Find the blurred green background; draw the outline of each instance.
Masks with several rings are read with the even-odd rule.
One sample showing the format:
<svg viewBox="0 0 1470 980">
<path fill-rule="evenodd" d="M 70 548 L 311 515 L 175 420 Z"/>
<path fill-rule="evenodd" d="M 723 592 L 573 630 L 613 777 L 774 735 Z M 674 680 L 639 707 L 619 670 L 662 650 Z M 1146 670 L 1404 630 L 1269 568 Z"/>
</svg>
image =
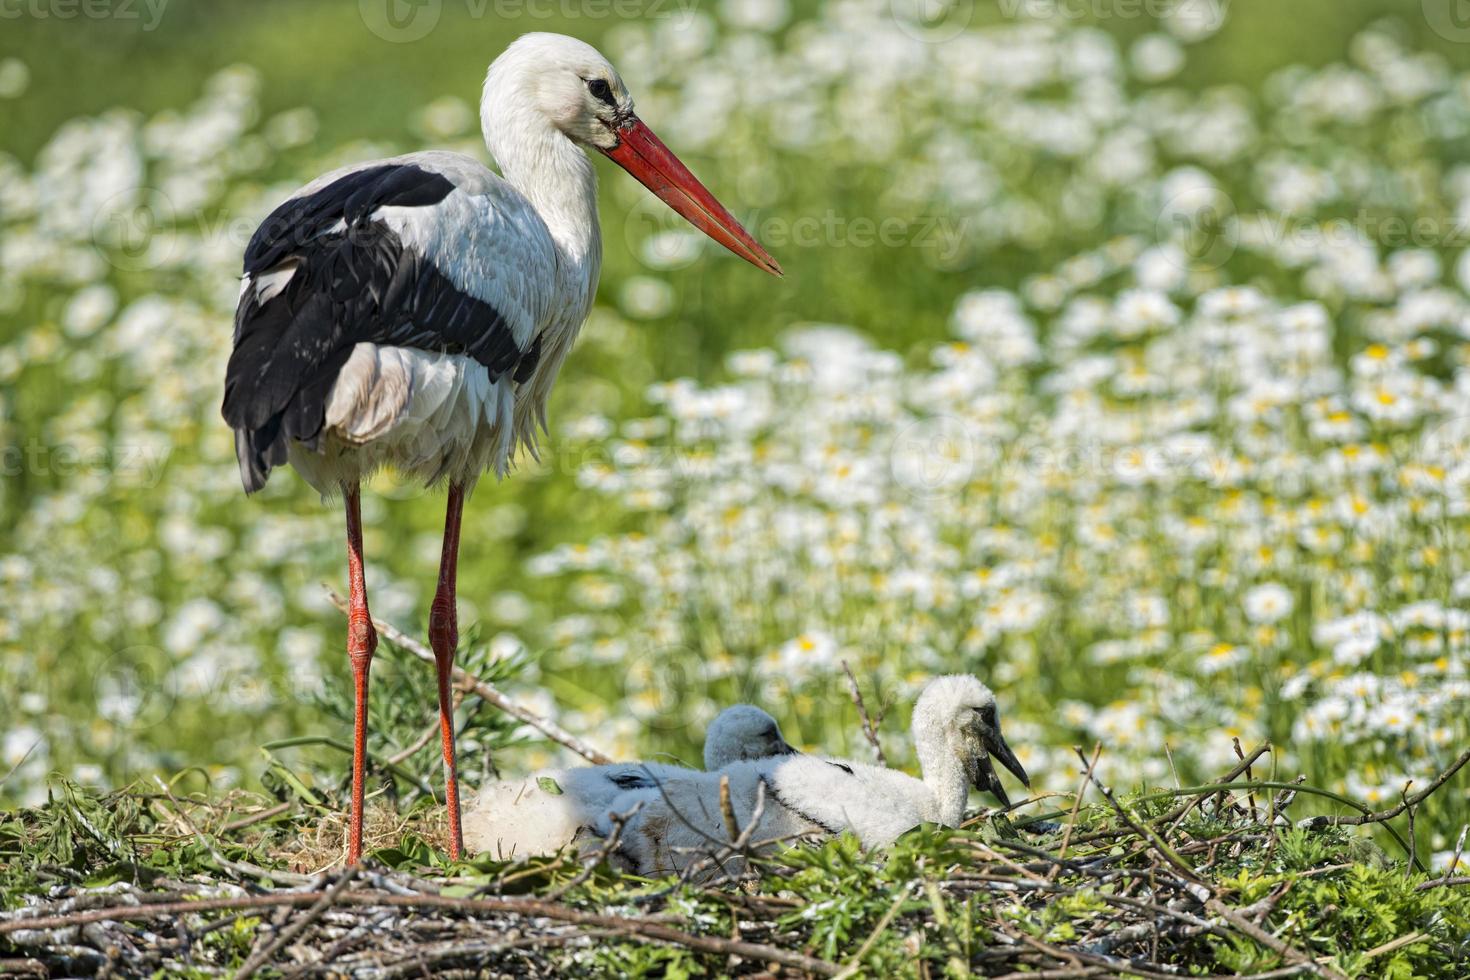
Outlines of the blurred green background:
<svg viewBox="0 0 1470 980">
<path fill-rule="evenodd" d="M 418 145 L 408 123 L 414 111 L 443 95 L 475 103 L 487 64 L 509 41 L 527 31 L 566 32 L 595 44 L 624 22 L 595 5 L 586 16 L 559 16 L 577 3 L 527 3 L 538 15 L 497 16 L 497 10 L 521 10 L 521 4 L 477 0 L 367 0 L 363 3 L 289 0 L 167 0 L 154 28 L 148 8 L 138 0 L 136 19 L 22 18 L 6 21 L 0 52 L 25 56 L 34 78 L 28 97 L 7 106 L 2 148 L 26 160 L 68 118 L 121 105 L 147 113 L 182 105 L 220 68 L 243 61 L 261 70 L 263 113 L 310 105 L 318 115 L 317 145 L 328 148 L 356 139 Z M 769 343 L 792 320 L 854 323 L 884 345 L 899 347 L 941 337 L 954 297 L 976 283 L 974 266 L 939 271 L 920 249 L 879 245 L 864 248 L 790 249 L 780 258 L 788 274 L 785 282 L 751 287 L 746 271 L 723 268 L 721 276 L 691 275 L 678 280 L 679 315 L 646 350 L 654 376 L 708 376 L 729 349 Z M 1385 15 L 1400 18 L 1410 45 L 1465 60 L 1465 48 L 1435 34 L 1411 0 L 1221 1 L 1230 15 L 1222 31 L 1191 49 L 1188 71 L 1175 84 L 1200 89 L 1227 84 L 1253 89 L 1272 71 L 1290 65 L 1319 66 L 1341 58 L 1353 36 Z M 802 214 L 873 213 L 872 167 L 835 159 L 831 170 L 789 174 Z M 1056 240 L 1036 252 L 987 255 L 982 282 L 1005 287 L 1068 256 L 1076 241 Z M 1158 27 L 1156 19 L 1132 13 L 1165 8 L 1165 3 L 1123 1 L 1124 16 L 1088 16 L 1114 5 L 1060 0 L 1058 5 L 1126 41 Z M 437 9 L 437 23 L 426 36 L 408 43 L 390 43 L 370 30 L 361 11 L 391 6 L 404 21 Z M 638 267 L 627 253 L 621 213 L 605 201 L 606 281 L 615 282 Z M 971 24 L 1005 23 L 1017 1 L 975 3 Z M 650 10 L 719 13 L 713 0 L 671 0 Z M 811 0 L 795 0 L 791 25 L 818 6 Z M 727 308 L 741 307 L 740 336 L 731 336 Z M 738 214 L 749 215 L 736 192 L 720 188 Z M 610 164 L 597 161 L 605 183 L 619 180 Z M 679 147 L 679 133 L 666 132 L 666 143 Z M 1211 7 L 1217 0 L 1189 0 L 1190 6 Z M 630 76 L 635 98 L 645 90 Z"/>
</svg>

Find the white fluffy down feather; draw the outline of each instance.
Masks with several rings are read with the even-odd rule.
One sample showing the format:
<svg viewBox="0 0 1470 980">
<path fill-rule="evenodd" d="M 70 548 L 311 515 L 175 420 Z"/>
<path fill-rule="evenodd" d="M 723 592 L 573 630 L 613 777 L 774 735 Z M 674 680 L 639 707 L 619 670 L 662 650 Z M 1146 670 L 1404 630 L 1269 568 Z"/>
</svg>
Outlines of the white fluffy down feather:
<svg viewBox="0 0 1470 980">
<path fill-rule="evenodd" d="M 619 839 L 618 857 L 628 869 L 651 876 L 681 871 L 717 852 L 730 838 L 720 799 L 721 778 L 729 778 L 731 805 L 740 828 L 744 830 L 757 812 L 761 785 L 765 787 L 759 822 L 749 839 L 759 854 L 794 836 L 851 832 L 867 847 L 884 846 L 920 823 L 960 824 L 971 787 L 989 790 L 1008 803 L 990 762 L 992 756 L 1024 782 L 1026 774 L 1001 736 L 993 693 L 972 676 L 954 675 L 936 679 L 927 685 L 915 706 L 912 729 L 923 780 L 879 766 L 800 755 L 734 764 L 716 773 L 685 773 L 654 788 L 631 790 L 615 798 L 593 831 L 605 837 L 612 833 L 617 819 L 627 818 Z M 743 862 L 737 855 L 703 874 L 738 874 Z"/>
<path fill-rule="evenodd" d="M 543 770 L 521 779 L 505 780 L 483 787 L 463 817 L 463 829 L 467 849 L 473 853 L 489 852 L 500 860 L 553 854 L 572 843 L 580 831 L 606 813 L 617 797 L 628 791 L 677 782 L 699 771 L 678 765 L 636 762 L 609 765 Z M 737 705 L 725 710 L 712 722 L 706 734 L 704 761 L 707 769 L 719 768 L 740 760 L 789 755 L 795 751 L 785 741 L 774 718 L 752 705 Z"/>
</svg>

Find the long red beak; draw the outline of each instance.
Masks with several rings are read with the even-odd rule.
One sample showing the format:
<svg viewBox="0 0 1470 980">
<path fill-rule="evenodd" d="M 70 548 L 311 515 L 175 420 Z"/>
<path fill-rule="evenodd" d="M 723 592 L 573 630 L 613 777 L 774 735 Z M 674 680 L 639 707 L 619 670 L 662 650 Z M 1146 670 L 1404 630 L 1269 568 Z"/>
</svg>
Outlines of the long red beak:
<svg viewBox="0 0 1470 980">
<path fill-rule="evenodd" d="M 619 145 L 601 151 L 638 180 L 675 211 L 708 236 L 748 262 L 776 276 L 784 274 L 778 264 L 641 120 L 634 118 L 618 130 Z"/>
</svg>

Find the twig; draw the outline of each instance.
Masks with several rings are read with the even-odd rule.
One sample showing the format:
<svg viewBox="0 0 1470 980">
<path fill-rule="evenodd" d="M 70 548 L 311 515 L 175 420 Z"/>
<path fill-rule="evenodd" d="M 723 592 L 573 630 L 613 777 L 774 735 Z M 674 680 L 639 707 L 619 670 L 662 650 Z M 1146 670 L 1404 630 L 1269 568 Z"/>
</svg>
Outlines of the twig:
<svg viewBox="0 0 1470 980">
<path fill-rule="evenodd" d="M 719 793 L 720 809 L 729 840 L 733 842 L 740 838 L 740 828 L 733 807 L 731 796 L 729 777 L 722 774 L 720 778 Z"/>
<path fill-rule="evenodd" d="M 1374 815 L 1366 806 L 1341 794 L 1300 782 L 1287 783 L 1273 780 L 1252 780 L 1248 782 L 1213 783 L 1173 790 L 1161 790 L 1142 797 L 1141 802 L 1152 802 L 1163 798 L 1183 796 L 1197 796 L 1192 802 L 1197 804 L 1203 798 L 1224 790 L 1273 789 L 1319 796 L 1355 809 L 1366 817 Z M 1397 842 L 1408 856 L 1413 852 L 1409 844 L 1391 824 L 1383 823 L 1384 830 Z M 1091 834 L 1081 839 L 1085 841 L 1099 840 L 1117 835 L 1110 831 Z M 1311 823 L 1315 818 L 1307 818 L 1296 825 L 1301 828 L 1314 829 L 1323 826 Z M 1425 870 L 1420 862 L 1415 864 L 1416 868 L 1421 871 Z M 1167 815 L 1154 821 L 1161 822 L 1168 819 Z"/>
<path fill-rule="evenodd" d="M 1362 954 L 1362 959 L 1365 961 L 1400 948 L 1419 942 L 1426 938 L 1424 934 L 1416 931 L 1397 938 L 1367 951 Z"/>
<path fill-rule="evenodd" d="M 1467 835 L 1470 831 L 1470 824 L 1464 824 L 1458 836 L 1457 841 L 1450 860 L 1446 866 L 1443 876 L 1447 880 L 1459 864 L 1465 846 Z"/>
<path fill-rule="evenodd" d="M 1329 966 L 1317 963 L 1299 950 L 1251 922 L 1217 897 L 1212 897 L 1206 904 L 1207 909 L 1224 918 L 1245 935 L 1275 952 L 1288 964 L 1302 966 L 1330 980 L 1348 980 L 1343 974 Z"/>
<path fill-rule="evenodd" d="M 356 865 L 347 868 L 313 905 L 287 927 L 278 932 L 272 940 L 252 953 L 234 975 L 234 980 L 243 980 L 253 975 L 262 966 L 269 962 L 272 956 L 312 924 L 340 895 L 356 874 Z"/>
<path fill-rule="evenodd" d="M 705 852 L 707 856 L 696 862 L 692 862 L 683 870 L 678 880 L 680 884 L 688 882 L 705 869 L 711 867 L 718 867 L 725 878 L 729 878 L 729 873 L 725 871 L 725 862 L 739 854 L 748 866 L 753 851 L 757 851 L 773 843 L 772 841 L 761 841 L 752 846 L 752 837 L 760 825 L 766 806 L 766 784 L 763 779 L 757 781 L 755 805 L 745 828 L 735 838 L 724 845 Z M 716 839 L 704 833 L 681 813 L 665 793 L 664 798 L 670 809 L 687 827 L 702 836 L 713 845 L 720 845 Z"/>
<path fill-rule="evenodd" d="M 1427 890 L 1438 887 L 1470 885 L 1470 876 L 1458 876 L 1454 877 L 1444 877 L 1423 882 L 1417 885 L 1415 891 L 1421 891 Z"/>
<path fill-rule="evenodd" d="M 1232 743 L 1233 749 L 1239 761 L 1246 766 L 1245 775 L 1248 781 L 1254 778 L 1250 763 L 1246 762 L 1244 753 L 1242 749 L 1239 737 L 1232 736 Z M 1247 795 L 1251 820 L 1257 820 L 1256 804 L 1254 790 L 1248 790 Z"/>
<path fill-rule="evenodd" d="M 547 737 L 569 749 L 594 764 L 610 764 L 613 759 L 555 724 L 517 703 L 493 685 L 455 665 L 454 670 L 454 681 L 464 689 L 472 691 L 487 702 L 541 732 Z M 377 630 L 390 641 L 427 663 L 434 663 L 434 656 L 431 650 L 421 642 L 407 635 L 390 623 L 375 617 L 372 621 Z M 347 601 L 333 589 L 326 587 L 327 594 L 334 605 L 345 614 L 348 609 Z"/>
<path fill-rule="evenodd" d="M 288 811 L 291 807 L 291 802 L 284 802 L 268 808 L 227 823 L 221 829 L 221 833 L 235 832 L 265 821 Z"/>
<path fill-rule="evenodd" d="M 1205 907 L 1225 919 L 1243 934 L 1275 952 L 1288 964 L 1304 965 L 1330 980 L 1348 980 L 1345 976 L 1331 967 L 1315 963 L 1309 956 L 1252 922 L 1219 898 L 1212 887 L 1201 880 L 1198 874 L 1154 831 L 1141 823 L 1118 802 L 1110 789 L 1100 783 L 1094 775 L 1093 783 L 1113 807 L 1121 819 L 1137 834 L 1151 845 L 1166 861 L 1180 872 L 1194 889 L 1203 890 Z"/>
<path fill-rule="evenodd" d="M 321 735 L 303 735 L 284 738 L 264 743 L 260 748 L 267 752 L 273 752 L 279 749 L 312 745 L 322 746 L 350 756 L 354 751 L 351 746 L 337 739 Z M 426 796 L 433 797 L 433 790 L 424 779 L 401 764 L 381 756 L 370 747 L 367 751 L 367 757 L 397 777 L 412 785 Z"/>
<path fill-rule="evenodd" d="M 833 976 L 841 970 L 831 962 L 769 945 L 689 934 L 658 921 L 584 912 L 558 904 L 524 899 L 463 899 L 440 895 L 410 895 L 346 892 L 337 897 L 341 904 L 359 906 L 392 906 L 417 909 L 434 908 L 469 914 L 499 913 L 551 919 L 583 926 L 614 930 L 620 934 L 647 941 L 664 942 L 715 955 L 740 956 L 754 961 L 780 964 L 821 976 Z M 0 935 L 27 930 L 63 929 L 94 922 L 147 920 L 215 911 L 312 905 L 322 897 L 314 892 L 290 892 L 225 898 L 208 898 L 140 906 L 130 905 L 101 908 L 61 915 L 0 921 Z"/>
<path fill-rule="evenodd" d="M 613 827 L 598 849 L 582 858 L 583 866 L 578 874 L 545 895 L 545 901 L 558 901 L 573 889 L 583 884 L 591 878 L 597 868 L 612 855 L 617 852 L 626 823 L 643 808 L 643 802 L 639 801 L 630 811 L 623 813 L 611 813 L 607 816 Z"/>
<path fill-rule="evenodd" d="M 397 753 L 389 757 L 388 761 L 393 764 L 401 763 L 418 751 L 428 745 L 431 740 L 441 732 L 441 722 L 436 719 L 415 741 Z M 454 699 L 456 710 L 463 697 L 457 695 Z"/>
<path fill-rule="evenodd" d="M 1060 862 L 1064 859 L 1073 834 L 1086 788 L 1093 778 L 1093 773 L 1101 752 L 1101 742 L 1095 744 L 1091 760 L 1086 762 L 1085 770 L 1077 791 L 1058 854 L 1058 862 L 1048 874 L 1048 880 L 1055 880 L 1056 875 L 1060 873 L 1062 866 Z"/>
<path fill-rule="evenodd" d="M 25 751 L 11 768 L 2 776 L 0 776 L 0 787 L 4 786 L 26 762 L 34 752 L 37 747 L 41 744 L 41 740 L 37 738 Z"/>
<path fill-rule="evenodd" d="M 873 749 L 877 764 L 886 768 L 887 764 L 886 756 L 878 736 L 875 722 L 870 716 L 856 678 L 846 660 L 842 660 L 841 666 L 848 680 L 850 696 L 858 712 L 864 737 Z M 882 714 L 877 721 L 881 722 Z"/>
<path fill-rule="evenodd" d="M 1387 821 L 1401 814 L 1411 807 L 1416 806 L 1436 791 L 1470 761 L 1470 750 L 1466 750 L 1421 791 L 1411 796 L 1404 796 L 1399 804 L 1386 810 L 1366 813 L 1355 817 L 1334 816 L 1320 816 L 1308 818 L 1297 825 L 1308 829 L 1317 829 L 1327 826 L 1357 826 Z"/>
</svg>

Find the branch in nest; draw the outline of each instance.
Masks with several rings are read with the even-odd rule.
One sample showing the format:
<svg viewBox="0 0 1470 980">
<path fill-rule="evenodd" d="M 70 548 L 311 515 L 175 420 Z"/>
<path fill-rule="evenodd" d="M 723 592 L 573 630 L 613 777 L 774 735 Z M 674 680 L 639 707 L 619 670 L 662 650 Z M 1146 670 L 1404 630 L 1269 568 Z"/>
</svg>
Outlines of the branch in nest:
<svg viewBox="0 0 1470 980">
<path fill-rule="evenodd" d="M 878 765 L 887 767 L 886 756 L 877 734 L 877 725 L 881 723 L 886 710 L 881 710 L 875 720 L 869 713 L 855 676 L 846 660 L 842 660 L 841 666 L 848 680 L 851 698 L 858 712 L 864 736 L 872 748 Z"/>
<path fill-rule="evenodd" d="M 1355 826 L 1385 822 L 1420 804 L 1443 785 L 1470 761 L 1470 750 L 1466 750 L 1448 767 L 1440 773 L 1426 788 L 1411 796 L 1405 794 L 1399 804 L 1386 810 L 1367 813 L 1352 817 L 1336 815 L 1311 817 L 1301 822 L 1299 826 L 1309 829 L 1317 829 L 1327 826 Z"/>
</svg>

